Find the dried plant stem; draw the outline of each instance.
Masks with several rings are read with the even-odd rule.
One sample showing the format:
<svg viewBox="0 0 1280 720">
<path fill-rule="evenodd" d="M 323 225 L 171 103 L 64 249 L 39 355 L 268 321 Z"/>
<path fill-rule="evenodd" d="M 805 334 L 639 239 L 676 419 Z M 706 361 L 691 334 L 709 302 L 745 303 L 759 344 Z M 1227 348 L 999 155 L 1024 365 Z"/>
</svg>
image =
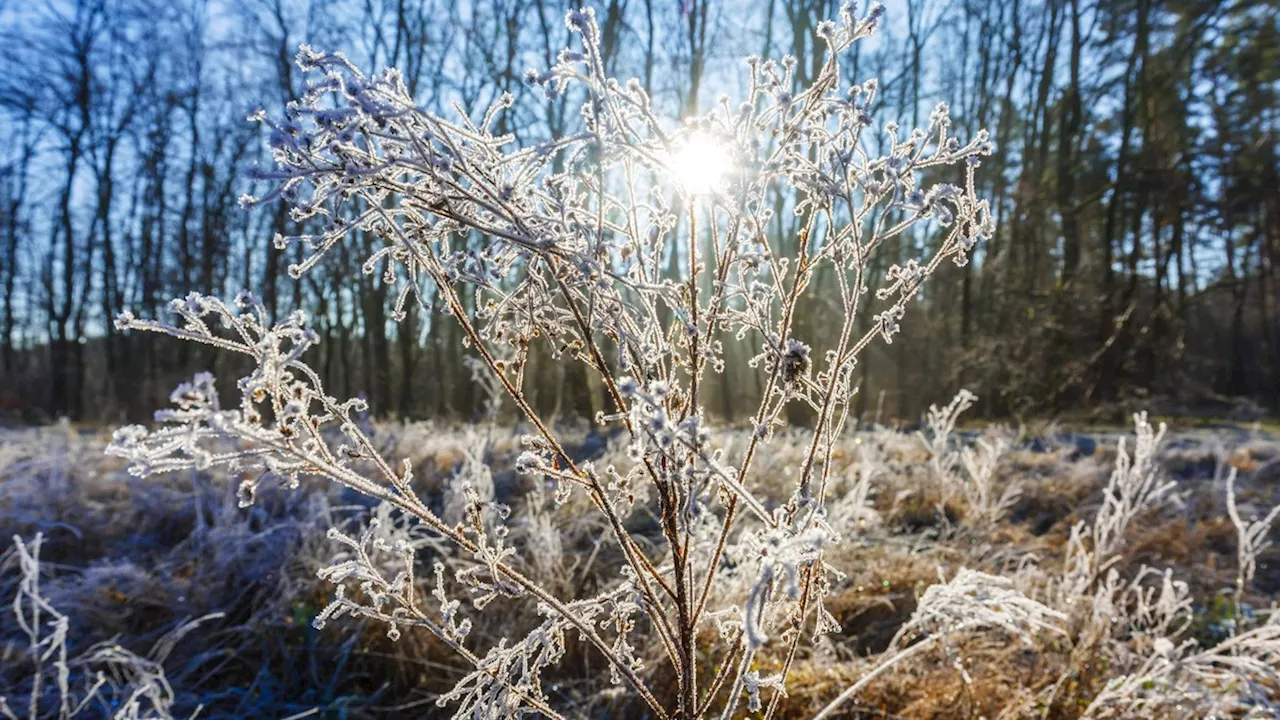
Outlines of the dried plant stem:
<svg viewBox="0 0 1280 720">
<path fill-rule="evenodd" d="M 877 89 L 872 82 L 840 89 L 840 54 L 879 26 L 884 9 L 875 4 L 858 17 L 850 5 L 814 29 L 828 48 L 816 80 L 793 93 L 797 60 L 750 62 L 750 88 L 736 111 L 727 102 L 668 131 L 641 85 L 607 78 L 593 10 L 572 9 L 564 21 L 582 44 L 526 79 L 552 99 L 579 85 L 581 128 L 546 142 L 508 151 L 515 137 L 493 134 L 494 119 L 514 101 L 504 94 L 478 122 L 461 111 L 453 122 L 421 109 L 394 70 L 367 76 L 343 56 L 302 48 L 299 67 L 322 74 L 278 123 L 265 117 L 278 170 L 258 173 L 274 187 L 246 205 L 281 200 L 310 234 L 276 238 L 309 249 L 289 273 L 300 276 L 355 230 L 375 243 L 363 267 L 401 285 L 393 316 L 400 321 L 409 298 L 446 309 L 477 356 L 467 362 L 494 409 L 505 395 L 529 427 L 515 471 L 554 484 L 558 504 L 580 489 L 621 552 L 595 598 L 565 598 L 518 569 L 505 505 L 481 459 L 469 458 L 468 478 L 450 486 L 444 522 L 412 490 L 412 462 L 399 467 L 382 456 L 355 421 L 367 404 L 330 398 L 301 355 L 319 340 L 300 314 L 272 325 L 255 297 L 237 298 L 236 307 L 195 294 L 171 306 L 183 327 L 120 318 L 120 327 L 158 331 L 252 356 L 258 367 L 240 383 L 240 409 L 223 411 L 211 376 L 198 376 L 176 391 L 162 431 L 123 428 L 112 451 L 133 459 L 136 473 L 215 465 L 274 474 L 296 484 L 300 475 L 325 476 L 412 517 L 447 549 L 456 584 L 469 588 L 477 612 L 497 597 L 530 597 L 545 620 L 517 643 L 505 638 L 486 654 L 462 652 L 476 669 L 441 700 L 459 703 L 458 716 L 548 712 L 540 674 L 565 654 L 564 632 L 576 629 L 657 718 L 701 718 L 729 685 L 723 717 L 732 717 L 744 691 L 754 712 L 762 689 L 773 689 L 768 715 L 775 713 L 810 613 L 831 584 L 822 551 L 839 537 L 823 510 L 835 443 L 848 417 L 854 359 L 877 334 L 890 342 L 907 305 L 946 256 L 963 265 L 973 244 L 993 232 L 989 204 L 977 198 L 972 169 L 992 149 L 984 131 L 965 145 L 950 136 L 945 105 L 907 137 L 886 123 L 887 155 L 870 153 L 864 137 Z M 414 604 L 413 546 L 373 536 L 373 522 L 360 540 L 336 535 L 355 557 L 321 571 L 342 590 L 357 581 L 369 604 L 339 594 L 317 621 L 348 612 L 385 622 L 422 625 L 458 648 L 471 624 L 445 592 L 444 561 L 436 565 L 439 621 Z M 628 460 L 597 469 L 593 461 L 575 459 L 523 390 L 526 367 L 544 341 L 552 359 L 580 364 L 607 392 L 596 421 L 625 433 Z M 727 338 L 758 340 L 763 389 L 745 454 L 736 470 L 705 416 L 706 370 L 725 371 Z M 885 239 L 936 222 L 952 228 L 928 264 L 893 265 L 878 295 L 887 308 L 867 334 L 854 343 L 869 256 Z M 803 459 L 782 509 L 767 508 L 751 472 L 789 410 L 813 411 Z M 843 317 L 825 372 L 813 380 L 812 339 L 794 337 L 796 312 L 810 283 L 828 269 L 836 273 Z M 637 672 L 646 653 L 632 646 L 635 628 L 648 624 L 676 676 L 675 697 L 658 700 Z M 730 172 L 703 187 L 673 174 L 681 147 L 722 148 Z M 781 674 L 762 677 L 754 664 L 779 618 L 790 618 Z M 707 687 L 699 688 L 700 632 L 709 607 L 727 647 L 706 647 L 706 656 L 723 659 Z M 765 230 L 787 209 L 804 218 L 797 242 L 771 240 Z M 967 164 L 965 188 L 927 180 L 921 169 Z M 627 530 L 630 516 L 645 501 L 661 538 Z M 539 492 L 530 536 L 555 549 Z M 726 555 L 737 569 L 721 603 L 714 593 Z M 372 559 L 374 551 L 392 553 L 406 569 L 391 577 Z M 215 315 L 235 340 L 205 323 Z M 256 479 L 241 487 L 250 503 Z M 232 438 L 235 450 L 211 447 Z"/>
</svg>

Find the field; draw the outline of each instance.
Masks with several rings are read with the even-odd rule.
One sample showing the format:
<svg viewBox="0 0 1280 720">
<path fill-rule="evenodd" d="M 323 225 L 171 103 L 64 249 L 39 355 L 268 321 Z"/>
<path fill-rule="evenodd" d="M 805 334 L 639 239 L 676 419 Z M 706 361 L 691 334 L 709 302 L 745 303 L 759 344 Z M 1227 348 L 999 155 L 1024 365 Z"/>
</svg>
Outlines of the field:
<svg viewBox="0 0 1280 720">
<path fill-rule="evenodd" d="M 26 717 L 32 694 L 31 638 L 19 620 L 38 593 L 45 618 L 66 617 L 66 686 L 73 698 L 83 698 L 100 670 L 104 684 L 88 697 L 86 716 L 189 717 L 435 717 L 453 713 L 435 704 L 470 668 L 433 636 L 410 626 L 393 642 L 383 624 L 347 616 L 316 630 L 312 622 L 333 597 L 335 584 L 316 575 L 347 548 L 326 535 L 332 526 L 354 535 L 380 515 L 379 536 L 417 548 L 416 586 L 424 598 L 435 588 L 434 561 L 462 562 L 439 540 L 342 487 L 312 479 L 293 491 L 266 482 L 249 508 L 237 504 L 237 478 L 191 471 L 138 479 L 126 474 L 123 462 L 105 455 L 106 432 L 65 425 L 4 431 L 0 439 L 0 526 L 8 548 L 1 563 L 0 692 L 16 716 Z M 992 427 L 942 438 L 962 465 L 991 465 L 985 486 L 970 480 L 954 488 L 939 480 L 937 454 L 922 434 L 879 428 L 847 433 L 832 456 L 829 523 L 843 538 L 825 557 L 840 576 L 824 603 L 838 627 L 796 658 L 777 717 L 810 717 L 904 643 L 898 636 L 928 588 L 966 568 L 1009 578 L 1018 589 L 1051 605 L 1074 525 L 1095 521 L 1124 431 L 1024 433 Z M 1235 636 L 1237 619 L 1263 617 L 1280 590 L 1280 557 L 1272 547 L 1257 557 L 1256 574 L 1237 600 L 1237 531 L 1224 504 L 1231 470 L 1240 517 L 1257 521 L 1276 503 L 1280 481 L 1280 438 L 1258 429 L 1222 427 L 1167 434 L 1155 457 L 1155 478 L 1177 486 L 1128 525 L 1113 566 L 1126 581 L 1187 585 L 1182 637 L 1208 650 Z M 886 669 L 838 709 L 846 717 L 1079 717 L 1087 708 L 1112 681 L 1140 669 L 1161 640 L 1151 628 L 1120 633 L 1080 656 L 1082 629 L 1064 634 L 958 633 Z M 549 487 L 512 469 L 521 447 L 519 429 L 415 423 L 365 428 L 385 457 L 413 459 L 417 494 L 448 522 L 463 522 L 465 486 L 513 509 L 508 524 L 516 564 L 567 598 L 590 596 L 608 587 L 622 563 L 616 546 L 580 492 L 557 501 Z M 545 695 L 565 717 L 645 717 L 645 708 L 610 680 L 608 667 L 570 636 L 565 656 L 546 672 Z M 474 625 L 465 643 L 481 654 L 501 638 L 519 637 L 540 623 L 531 603 L 500 597 L 483 610 L 459 609 Z M 806 449 L 780 430 L 755 477 L 777 478 L 777 487 L 755 488 L 757 496 L 775 506 L 792 492 L 786 484 Z M 623 441 L 570 425 L 559 429 L 575 459 L 624 468 L 631 464 Z M 658 519 L 643 487 L 625 521 L 632 535 L 660 546 Z M 41 716 L 56 717 L 60 701 L 56 668 L 43 676 Z M 729 569 L 720 576 L 726 606 L 749 591 L 751 578 Z M 24 577 L 15 541 L 21 538 L 31 561 L 39 537 L 39 567 Z M 746 445 L 747 431 L 728 431 L 729 453 Z M 45 663 L 58 663 L 61 636 L 55 636 Z M 670 687 L 673 679 L 647 676 L 654 688 Z"/>
<path fill-rule="evenodd" d="M 0 6 L 0 720 L 447 717 L 455 720 L 1020 719 L 1280 718 L 1280 265 L 1280 42 L 1276 2 L 835 1 L 513 2 L 506 0 L 33 0 Z"/>
</svg>

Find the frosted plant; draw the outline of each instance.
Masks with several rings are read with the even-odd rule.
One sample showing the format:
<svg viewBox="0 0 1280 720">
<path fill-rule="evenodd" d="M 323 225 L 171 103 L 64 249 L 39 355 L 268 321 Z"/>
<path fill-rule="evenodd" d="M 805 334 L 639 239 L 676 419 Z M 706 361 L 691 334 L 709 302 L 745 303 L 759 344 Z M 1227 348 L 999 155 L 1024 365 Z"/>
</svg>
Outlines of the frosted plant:
<svg viewBox="0 0 1280 720">
<path fill-rule="evenodd" d="M 956 446 L 953 436 L 960 415 L 977 401 L 977 396 L 962 388 L 946 407 L 931 405 L 925 417 L 928 433 L 916 433 L 929 455 L 929 467 L 940 492 L 937 516 L 946 521 L 946 505 L 956 498 L 963 499 L 966 508 L 965 521 L 972 529 L 991 531 L 1007 511 L 1016 504 L 1020 496 L 1020 486 L 1015 482 L 1000 487 L 997 478 L 998 464 L 1010 444 L 1006 432 L 988 431 L 971 446 Z"/>
<path fill-rule="evenodd" d="M 1235 606 L 1239 616 L 1245 587 L 1253 580 L 1256 570 L 1258 557 L 1271 543 L 1269 538 L 1274 521 L 1280 514 L 1280 505 L 1275 506 L 1261 519 L 1254 517 L 1247 522 L 1241 517 L 1237 503 L 1235 487 L 1237 476 L 1237 469 L 1233 468 L 1229 471 L 1226 481 L 1226 506 L 1229 517 L 1237 532 L 1237 550 L 1238 574 L 1236 580 Z"/>
<path fill-rule="evenodd" d="M 1136 438 L 1132 457 L 1127 451 L 1124 437 L 1120 439 L 1115 465 L 1103 492 L 1103 500 L 1091 526 L 1080 520 L 1072 529 L 1068 542 L 1063 576 L 1055 588 L 1057 606 L 1068 606 L 1080 598 L 1088 596 L 1094 584 L 1105 576 L 1108 569 L 1121 559 L 1120 549 L 1126 531 L 1133 520 L 1143 513 L 1169 500 L 1177 485 L 1174 481 L 1161 479 L 1157 459 L 1157 452 L 1166 429 L 1162 422 L 1157 432 L 1150 424 L 1145 413 L 1134 414 Z"/>
<path fill-rule="evenodd" d="M 922 432 L 917 434 L 930 456 L 930 466 L 936 479 L 947 489 L 955 484 L 955 470 L 960 461 L 960 455 L 952 445 L 952 436 L 960 415 L 977 401 L 977 396 L 965 389 L 961 389 L 947 406 L 941 408 L 932 404 L 926 414 L 925 422 L 929 431 L 927 435 Z"/>
<path fill-rule="evenodd" d="M 1104 489 L 1103 502 L 1091 526 L 1081 522 L 1073 528 L 1068 544 L 1063 576 L 1049 585 L 1048 599 L 1071 618 L 1069 667 L 1036 702 L 1049 713 L 1063 689 L 1079 669 L 1104 663 L 1110 677 L 1092 698 L 1081 717 L 1092 718 L 1177 716 L 1196 717 L 1274 716 L 1272 688 L 1280 676 L 1280 625 L 1274 611 L 1265 623 L 1246 629 L 1237 620 L 1236 633 L 1215 646 L 1204 648 L 1188 634 L 1194 619 L 1193 602 L 1187 582 L 1175 579 L 1171 571 L 1143 567 L 1127 580 L 1115 566 L 1122 558 L 1122 544 L 1129 525 L 1142 514 L 1170 500 L 1176 483 L 1161 479 L 1155 456 L 1165 427 L 1154 430 L 1141 413 L 1135 416 L 1137 439 L 1132 457 L 1121 440 L 1115 467 Z M 1234 493 L 1234 471 L 1227 479 L 1227 511 L 1239 534 L 1239 576 L 1236 583 L 1237 613 L 1241 606 L 1240 597 L 1277 511 L 1246 524 L 1240 517 Z"/>
<path fill-rule="evenodd" d="M 976 630 L 1001 631 L 1031 644 L 1035 632 L 1044 631 L 1060 634 L 1065 615 L 1029 598 L 1014 588 L 1012 580 L 963 567 L 949 582 L 939 573 L 939 583 L 929 586 L 922 595 L 912 617 L 899 630 L 874 668 L 814 716 L 814 720 L 821 720 L 832 715 L 839 707 L 857 694 L 874 678 L 900 663 L 954 637 L 959 637 Z"/>
<path fill-rule="evenodd" d="M 417 603 L 414 559 L 417 551 L 429 543 L 406 520 L 394 516 L 395 508 L 384 501 L 375 510 L 373 516 L 357 538 L 330 527 L 328 539 L 348 548 L 337 555 L 334 562 L 318 571 L 319 577 L 336 585 L 334 598 L 318 615 L 314 623 L 320 629 L 330 620 L 347 614 L 371 617 L 387 623 L 389 636 L 395 640 L 401 635 L 400 626 L 437 621 L 441 634 L 456 641 L 466 636 L 470 621 L 455 619 L 458 603 L 439 596 L 441 567 L 437 572 L 437 592 L 433 593 L 440 601 L 439 620 L 430 620 Z M 349 580 L 358 582 L 363 598 L 358 600 L 347 596 Z"/>
<path fill-rule="evenodd" d="M 519 519 L 524 526 L 520 544 L 526 553 L 535 575 L 548 584 L 558 584 L 561 590 L 567 589 L 572 569 L 564 547 L 564 538 L 555 513 L 556 509 L 547 491 L 540 487 L 536 487 L 525 496 L 525 505 Z M 583 573 L 588 572 L 601 546 L 596 543 L 592 552 L 583 563 Z"/>
<path fill-rule="evenodd" d="M 1274 613 L 1265 624 L 1225 640 L 1212 648 L 1200 649 L 1195 640 L 1187 639 L 1180 642 L 1163 637 L 1156 639 L 1149 653 L 1133 671 L 1112 679 L 1084 711 L 1082 718 L 1141 718 L 1177 715 L 1184 717 L 1274 717 L 1278 708 L 1272 704 L 1272 689 L 1280 679 L 1280 618 Z"/>
<path fill-rule="evenodd" d="M 1008 445 L 1004 437 L 994 433 L 985 438 L 980 438 L 972 448 L 966 447 L 960 452 L 960 460 L 967 476 L 961 483 L 961 491 L 966 503 L 966 523 L 975 528 L 989 531 L 995 528 L 1008 510 L 1016 504 L 1020 496 L 1020 484 L 1008 483 L 1002 488 L 998 486 L 997 479 L 998 464 Z"/>
<path fill-rule="evenodd" d="M 509 508 L 501 507 L 495 501 L 496 496 L 491 468 L 482 460 L 487 442 L 473 431 L 467 432 L 468 447 L 463 450 L 462 462 L 452 476 L 448 480 L 444 493 L 444 504 L 442 518 L 447 522 L 456 525 L 464 521 L 472 508 L 479 506 L 492 508 L 504 515 L 509 513 Z"/>
<path fill-rule="evenodd" d="M 976 194 L 975 169 L 992 148 L 985 131 L 965 143 L 951 135 L 948 108 L 939 104 L 925 127 L 904 132 L 893 122 L 872 126 L 877 84 L 842 81 L 839 56 L 882 22 L 879 4 L 858 15 L 849 4 L 816 28 L 828 51 L 811 86 L 798 86 L 795 57 L 777 62 L 748 58 L 748 94 L 735 103 L 723 96 L 708 113 L 678 121 L 659 116 L 639 82 L 607 78 L 593 11 L 569 10 L 565 24 L 581 41 L 552 67 L 528 72 L 527 82 L 576 106 L 579 128 L 520 148 L 493 132 L 495 118 L 513 102 L 505 95 L 479 120 L 439 117 L 416 104 L 395 69 L 367 75 L 342 56 L 302 48 L 297 63 L 314 79 L 278 120 L 254 113 L 268 128 L 276 168 L 256 172 L 273 189 L 243 204 L 288 203 L 303 233 L 275 238 L 277 247 L 300 246 L 306 258 L 288 270 L 299 277 L 354 234 L 375 245 L 363 268 L 400 284 L 394 317 L 410 302 L 431 300 L 458 324 L 475 355 L 529 429 L 517 469 L 555 487 L 557 502 L 581 496 L 605 527 L 613 580 L 594 597 L 561 596 L 520 568 L 536 568 L 509 542 L 507 510 L 471 489 L 460 521 L 440 517 L 414 489 L 412 461 L 385 457 L 361 424 L 365 403 L 331 397 L 303 358 L 316 339 L 300 312 L 274 323 L 247 292 L 231 303 L 195 294 L 171 304 L 177 323 L 121 316 L 120 329 L 161 332 L 250 357 L 256 368 L 238 382 L 239 402 L 224 409 L 212 378 L 203 374 L 173 393 L 174 409 L 157 414 L 161 428 L 122 427 L 110 448 L 140 474 L 196 467 L 243 476 L 243 503 L 266 477 L 294 485 L 304 476 L 327 478 L 391 506 L 454 553 L 437 587 L 468 595 L 478 613 L 496 597 L 532 605 L 543 620 L 525 637 L 473 649 L 437 609 L 424 606 L 412 592 L 413 560 L 406 548 L 367 537 L 338 536 L 350 558 L 329 576 L 364 585 L 323 617 L 354 612 L 436 634 L 475 669 L 449 695 L 457 715 L 503 716 L 535 711 L 556 719 L 542 679 L 565 653 L 564 633 L 573 632 L 653 718 L 732 717 L 742 700 L 775 712 L 801 642 L 834 629 L 822 601 L 837 576 L 822 558 L 839 536 L 828 523 L 832 459 L 852 407 L 858 358 L 877 339 L 891 343 L 921 286 L 948 260 L 962 265 L 994 227 L 989 205 Z M 602 383 L 608 406 L 593 420 L 625 434 L 630 466 L 576 462 L 524 392 L 525 369 L 534 348 L 564 363 L 580 363 Z M 746 446 L 729 461 L 729 440 L 709 428 L 702 403 L 707 375 L 724 370 L 726 339 L 758 348 L 749 365 L 763 389 Z M 834 280 L 839 304 L 826 338 L 797 337 L 796 314 L 818 273 Z M 754 467 L 792 411 L 808 415 L 804 427 L 790 432 L 803 452 L 781 480 Z M 869 257 L 889 240 L 915 234 L 927 252 L 872 278 Z M 623 522 L 637 510 L 657 518 L 657 537 L 637 538 Z M 664 664 L 677 689 L 660 697 L 647 684 L 655 670 L 642 657 Z M 772 232 L 778 198 L 800 224 L 795 238 Z M 389 552 L 403 568 L 390 574 L 374 556 Z M 703 630 L 713 623 L 725 629 L 711 647 Z M 761 499 L 765 486 L 786 497 L 780 505 Z M 634 637 L 651 638 L 641 652 L 630 645 Z M 743 582 L 718 583 L 729 572 Z"/>
<path fill-rule="evenodd" d="M 856 445 L 858 460 L 853 479 L 847 488 L 837 487 L 828 502 L 830 523 L 842 535 L 851 535 L 865 532 L 879 525 L 883 519 L 872 503 L 875 490 L 872 480 L 886 472 L 881 448 L 870 443 L 860 442 Z"/>
<path fill-rule="evenodd" d="M 1099 656 L 1112 657 L 1121 668 L 1134 655 L 1126 643 L 1135 636 L 1146 638 L 1149 645 L 1172 642 L 1169 637 L 1185 630 L 1190 603 L 1185 583 L 1174 583 L 1168 573 L 1164 573 L 1159 596 L 1143 582 L 1156 571 L 1143 567 L 1132 580 L 1127 580 L 1113 567 L 1124 558 L 1120 549 L 1132 520 L 1168 501 L 1177 484 L 1161 478 L 1156 456 L 1166 427 L 1152 428 L 1144 412 L 1134 415 L 1136 439 L 1132 456 L 1127 451 L 1125 437 L 1120 439 L 1114 467 L 1104 488 L 1102 502 L 1091 525 L 1082 520 L 1073 526 L 1068 539 L 1061 574 L 1047 578 L 1045 589 L 1048 604 L 1067 614 L 1070 650 L 1066 669 L 1038 702 L 1051 709 L 1073 676 L 1085 665 L 1096 663 Z"/>
<path fill-rule="evenodd" d="M 40 553 L 44 537 L 39 533 L 28 543 L 16 535 L 13 539 L 20 577 L 12 607 L 17 626 L 28 640 L 26 659 L 30 666 L 25 696 L 0 696 L 0 717 L 10 720 L 56 717 L 64 720 L 82 716 L 109 717 L 113 720 L 172 720 L 173 693 L 162 665 L 178 640 L 206 620 L 222 616 L 214 614 L 185 623 L 168 633 L 155 644 L 150 657 L 140 656 L 112 642 L 94 645 L 75 657 L 69 657 L 68 640 L 70 618 L 51 604 L 40 588 Z"/>
<path fill-rule="evenodd" d="M 496 419 L 502 407 L 507 392 L 498 377 L 491 373 L 489 368 L 484 361 L 477 357 L 469 355 L 461 360 L 468 370 L 474 383 L 481 388 L 484 395 L 485 417 L 491 420 Z M 506 366 L 511 364 L 510 360 L 502 356 L 499 352 L 495 352 L 494 357 L 495 364 Z"/>
<path fill-rule="evenodd" d="M 1027 597 L 1013 588 L 1013 580 L 966 568 L 962 568 L 952 580 L 948 581 L 940 575 L 938 584 L 929 586 L 921 597 L 917 608 L 910 621 L 899 630 L 889 647 L 896 648 L 913 633 L 956 632 L 969 627 L 985 627 L 998 628 L 1029 642 L 1032 638 L 1031 631 L 1039 629 L 1061 632 L 1058 624 L 1066 618 L 1063 614 Z"/>
</svg>

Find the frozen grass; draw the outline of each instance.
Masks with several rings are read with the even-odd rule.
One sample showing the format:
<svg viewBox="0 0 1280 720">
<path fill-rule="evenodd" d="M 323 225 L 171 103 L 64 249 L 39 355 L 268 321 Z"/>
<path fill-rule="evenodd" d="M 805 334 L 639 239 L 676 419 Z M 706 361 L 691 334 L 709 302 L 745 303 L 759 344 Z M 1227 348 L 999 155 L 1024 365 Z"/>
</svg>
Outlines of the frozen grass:
<svg viewBox="0 0 1280 720">
<path fill-rule="evenodd" d="M 343 243 L 358 242 L 364 270 L 397 285 L 396 321 L 411 301 L 451 317 L 467 339 L 473 373 L 490 400 L 489 424 L 466 428 L 369 426 L 363 400 L 331 396 L 305 358 L 320 339 L 301 310 L 277 318 L 247 289 L 230 302 L 194 292 L 167 305 L 172 318 L 119 315 L 118 329 L 161 333 L 254 360 L 225 406 L 210 372 L 179 385 L 151 425 L 118 428 L 105 453 L 128 460 L 131 479 L 98 459 L 102 441 L 54 429 L 6 442 L 5 516 L 14 527 L 12 639 L 5 648 L 5 715 L 67 716 L 80 709 L 118 717 L 428 714 L 443 708 L 455 718 L 649 717 L 659 720 L 889 713 L 903 717 L 1258 716 L 1275 700 L 1280 622 L 1257 593 L 1270 591 L 1271 504 L 1269 444 L 1180 443 L 1191 467 L 1161 468 L 1163 431 L 1135 416 L 1136 438 L 1096 453 L 1088 440 L 1060 433 L 1025 447 L 1012 429 L 957 433 L 957 418 L 976 399 L 968 392 L 929 414 L 926 432 L 852 431 L 859 362 L 874 343 L 892 343 L 910 306 L 947 260 L 962 266 L 995 225 L 975 172 L 993 148 L 984 130 L 961 142 L 944 103 L 916 130 L 874 120 L 878 83 L 846 79 L 840 56 L 880 25 L 885 8 L 845 6 L 813 30 L 827 50 L 805 88 L 793 70 L 812 59 L 746 60 L 746 94 L 694 118 L 659 117 L 640 82 L 608 78 L 594 11 L 571 9 L 564 17 L 573 45 L 525 81 L 580 108 L 581 128 L 520 143 L 494 130 L 514 98 L 503 94 L 481 119 L 426 113 L 393 68 L 366 75 L 343 56 L 302 47 L 297 62 L 311 81 L 280 117 L 262 110 L 276 168 L 255 171 L 265 190 L 244 205 L 286 204 L 294 231 L 273 241 L 303 251 L 289 272 L 297 279 Z M 551 424 L 525 393 L 526 368 L 541 356 L 581 368 L 602 404 L 587 431 Z M 761 390 L 749 430 L 710 423 L 707 380 L 730 366 Z M 884 269 L 870 258 L 907 236 L 920 254 Z M 822 332 L 805 326 L 820 285 L 828 284 Z M 689 151 L 724 156 L 724 172 L 710 179 Z M 795 218 L 794 233 L 766 233 L 783 214 Z M 756 354 L 744 363 L 724 343 L 743 342 Z M 496 417 L 521 417 L 519 428 L 498 427 Z"/>
<path fill-rule="evenodd" d="M 1267 473 L 1280 452 L 1276 439 L 1260 433 L 1222 441 L 1203 433 L 1166 437 L 1157 451 L 1155 429 L 1143 430 L 1117 461 L 1117 445 L 1105 441 L 1090 455 L 1068 436 L 1033 445 L 1006 430 L 937 439 L 879 429 L 848 434 L 832 452 L 831 525 L 848 539 L 824 557 L 841 576 L 824 601 L 830 633 L 794 660 L 786 696 L 774 695 L 771 674 L 784 644 L 767 640 L 744 684 L 744 710 L 777 697 L 778 717 L 812 717 L 840 695 L 831 717 L 1137 717 L 1270 716 L 1277 693 L 1277 625 L 1269 612 L 1280 583 L 1280 558 L 1267 541 L 1278 488 Z M 311 624 L 336 595 L 333 575 L 317 577 L 345 547 L 327 534 L 331 526 L 352 540 L 347 559 L 363 544 L 382 578 L 406 569 L 394 548 L 411 546 L 417 557 L 405 591 L 447 607 L 434 564 L 454 562 L 449 549 L 389 509 L 317 481 L 290 492 L 266 483 L 251 508 L 238 507 L 236 478 L 192 472 L 139 480 L 103 454 L 107 437 L 64 427 L 6 431 L 0 439 L 0 530 L 14 541 L 3 559 L 0 590 L 17 611 L 0 614 L 0 694 L 15 717 L 30 717 L 34 687 L 38 718 L 68 716 L 79 704 L 87 717 L 283 717 L 319 708 L 318 717 L 447 716 L 434 702 L 447 692 L 463 702 L 472 665 L 425 629 L 403 625 L 392 643 L 382 622 L 341 620 L 316 631 Z M 607 594 L 622 558 L 580 493 L 557 505 L 552 489 L 514 471 L 521 434 L 511 429 L 412 425 L 371 427 L 371 436 L 388 455 L 414 457 L 417 492 L 451 523 L 465 520 L 467 491 L 508 505 L 512 562 L 568 599 Z M 542 690 L 561 715 L 637 717 L 643 708 L 569 632 L 563 657 L 549 657 Z M 564 632 L 524 603 L 497 596 L 486 613 L 455 605 L 445 620 L 468 647 L 492 648 L 502 637 L 538 637 L 535 628 Z M 808 450 L 783 432 L 762 464 L 779 482 L 756 493 L 770 507 L 786 500 L 785 478 Z M 625 469 L 629 462 L 624 444 L 566 429 L 567 449 Z M 660 542 L 656 499 L 640 497 L 624 522 L 643 547 Z M 648 686 L 672 692 L 676 679 L 662 676 L 661 647 L 636 643 Z M 725 606 L 751 592 L 754 576 L 727 569 L 720 579 Z M 750 433 L 726 430 L 732 447 L 746 447 Z"/>
</svg>

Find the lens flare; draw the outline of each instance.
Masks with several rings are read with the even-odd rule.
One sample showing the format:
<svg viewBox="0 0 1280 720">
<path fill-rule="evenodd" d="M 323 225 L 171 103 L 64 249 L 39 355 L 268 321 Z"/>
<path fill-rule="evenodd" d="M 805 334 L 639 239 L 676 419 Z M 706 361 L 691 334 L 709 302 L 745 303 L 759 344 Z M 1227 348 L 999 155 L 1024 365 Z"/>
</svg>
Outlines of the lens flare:
<svg viewBox="0 0 1280 720">
<path fill-rule="evenodd" d="M 732 167 L 732 162 L 727 148 L 712 136 L 702 133 L 697 133 L 684 138 L 670 154 L 667 160 L 667 167 L 674 179 L 691 195 L 703 195 L 708 194 L 722 187 Z"/>
</svg>

